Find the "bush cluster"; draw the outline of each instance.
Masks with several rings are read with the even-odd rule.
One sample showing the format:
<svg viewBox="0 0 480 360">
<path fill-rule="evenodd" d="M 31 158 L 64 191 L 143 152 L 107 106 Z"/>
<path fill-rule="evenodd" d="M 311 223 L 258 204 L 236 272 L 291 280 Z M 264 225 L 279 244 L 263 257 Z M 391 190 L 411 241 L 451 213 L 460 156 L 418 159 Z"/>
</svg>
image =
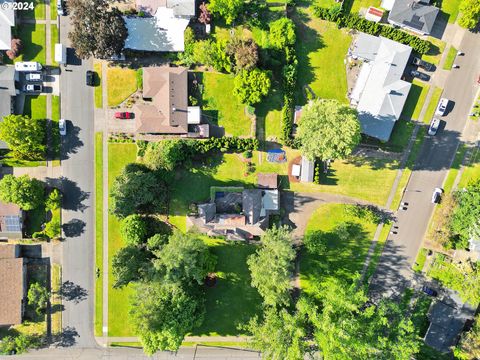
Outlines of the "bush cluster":
<svg viewBox="0 0 480 360">
<path fill-rule="evenodd" d="M 322 170 L 323 164 L 320 162 L 316 162 L 315 164 L 314 179 L 314 183 L 317 184 L 321 184 L 321 176 L 323 169 Z"/>
<path fill-rule="evenodd" d="M 406 33 L 406 32 L 387 25 L 382 25 L 365 19 L 356 14 L 345 14 L 341 12 L 335 12 L 330 9 L 318 6 L 314 6 L 313 9 L 314 15 L 321 19 L 336 22 L 339 28 L 348 28 L 357 30 L 375 36 L 380 36 L 411 46 L 413 50 L 421 54 L 426 54 L 430 50 L 431 44 L 429 41 L 423 40 L 417 36 Z"/>
<path fill-rule="evenodd" d="M 285 47 L 285 52 L 286 64 L 283 68 L 282 74 L 284 93 L 284 101 L 281 116 L 282 116 L 281 129 L 282 142 L 288 146 L 291 146 L 293 142 L 292 135 L 294 115 L 294 101 L 298 70 L 297 71 L 298 61 L 296 55 L 294 46 Z"/>
</svg>

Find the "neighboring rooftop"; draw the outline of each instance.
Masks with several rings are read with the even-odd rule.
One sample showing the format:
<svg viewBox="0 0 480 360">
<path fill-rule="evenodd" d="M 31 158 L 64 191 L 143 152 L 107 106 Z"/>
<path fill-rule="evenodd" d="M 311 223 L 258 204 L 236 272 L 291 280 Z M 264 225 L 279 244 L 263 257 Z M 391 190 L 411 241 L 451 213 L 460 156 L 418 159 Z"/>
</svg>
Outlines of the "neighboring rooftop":
<svg viewBox="0 0 480 360">
<path fill-rule="evenodd" d="M 257 184 L 259 188 L 273 189 L 277 189 L 278 187 L 278 174 L 274 173 L 258 173 L 257 178 Z"/>
<path fill-rule="evenodd" d="M 151 102 L 134 105 L 135 118 L 136 124 L 136 132 L 141 133 L 187 134 L 188 130 L 188 98 L 187 91 L 188 73 L 186 68 L 182 67 L 176 67 L 163 66 L 159 67 L 149 67 L 143 69 L 143 95 L 144 99 L 151 99 Z"/>
<path fill-rule="evenodd" d="M 142 11 L 150 15 L 154 15 L 158 9 L 162 7 L 172 9 L 175 16 L 186 17 L 191 17 L 195 16 L 195 0 L 136 0 L 136 6 L 138 11 Z"/>
<path fill-rule="evenodd" d="M 23 308 L 23 300 L 25 296 L 25 264 L 23 258 L 17 258 L 18 254 L 14 247 L 0 244 L 0 253 L 2 256 L 0 259 L 0 297 L 1 301 L 0 312 L 0 326 L 20 324 L 22 322 Z M 3 258 L 4 255 L 9 257 L 7 258 Z"/>
<path fill-rule="evenodd" d="M 13 105 L 12 97 L 16 95 L 15 82 L 15 71 L 14 66 L 3 66 L 3 64 L 0 68 L 0 122 L 3 121 L 3 117 L 10 115 L 12 112 L 12 103 Z M 2 141 L 0 141 L 0 149 L 6 149 L 7 145 Z M 0 11 L 0 37 L 2 36 L 1 13 Z"/>
<path fill-rule="evenodd" d="M 301 168 L 300 181 L 303 182 L 313 182 L 314 179 L 315 165 L 313 161 L 309 160 L 304 156 L 302 156 L 301 164 Z"/>
<path fill-rule="evenodd" d="M 16 205 L 11 203 L 6 203 L 0 202 L 0 238 L 16 239 L 22 238 L 22 212 L 20 208 Z"/>
<path fill-rule="evenodd" d="M 13 9 L 13 0 L 0 0 L 0 50 L 7 50 L 11 49 L 11 42 L 12 36 L 11 27 L 15 26 L 15 13 Z"/>
<path fill-rule="evenodd" d="M 360 32 L 350 52 L 350 56 L 355 59 L 360 59 L 364 61 L 353 90 L 350 96 L 351 104 L 356 106 L 363 134 L 385 141 L 389 140 L 395 122 L 399 119 L 412 84 L 401 79 L 413 48 L 382 37 L 377 37 Z"/>
<path fill-rule="evenodd" d="M 184 32 L 188 25 L 190 20 L 189 18 L 175 16 L 174 10 L 169 8 L 159 7 L 154 16 L 148 17 L 124 16 L 125 24 L 128 30 L 128 34 L 124 47 L 127 49 L 145 51 L 168 52 L 173 52 L 184 51 Z"/>
<path fill-rule="evenodd" d="M 406 0 L 396 0 L 389 14 L 388 21 L 392 24 L 407 28 L 412 31 L 417 32 L 423 35 L 431 33 L 437 16 L 439 12 L 439 8 L 430 5 L 430 1 Z"/>
</svg>

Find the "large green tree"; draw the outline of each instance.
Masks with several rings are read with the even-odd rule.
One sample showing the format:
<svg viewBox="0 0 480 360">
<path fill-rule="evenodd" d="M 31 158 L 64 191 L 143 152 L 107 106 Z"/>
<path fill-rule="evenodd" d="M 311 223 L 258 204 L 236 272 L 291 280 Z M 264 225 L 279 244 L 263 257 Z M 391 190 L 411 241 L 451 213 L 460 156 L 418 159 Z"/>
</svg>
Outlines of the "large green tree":
<svg viewBox="0 0 480 360">
<path fill-rule="evenodd" d="M 419 337 L 411 319 L 406 315 L 397 302 L 391 301 L 383 301 L 378 305 L 370 305 L 363 289 L 358 287 L 355 283 L 350 285 L 335 278 L 329 278 L 318 287 L 314 297 L 319 302 L 318 311 L 308 311 L 313 330 L 315 341 L 325 359 L 344 360 L 390 359 L 409 360 L 418 352 L 422 341 Z"/>
<path fill-rule="evenodd" d="M 234 37 L 227 45 L 226 49 L 227 53 L 235 59 L 235 67 L 236 71 L 247 70 L 252 70 L 255 68 L 259 58 L 258 53 L 258 46 L 252 39 L 246 40 L 235 38 Z"/>
<path fill-rule="evenodd" d="M 179 231 L 175 231 L 169 238 L 168 243 L 159 250 L 153 252 L 156 257 L 154 264 L 159 276 L 163 282 L 170 283 L 192 283 L 203 284 L 205 278 L 209 272 L 213 271 L 216 260 L 209 250 L 205 243 L 200 239 L 196 233 L 183 233 Z"/>
<path fill-rule="evenodd" d="M 3 122 L 0 122 L 0 137 L 8 146 L 16 159 L 31 160 L 40 160 L 44 159 L 46 147 L 45 144 L 45 119 L 33 119 L 27 116 L 17 115 L 9 115 L 3 118 Z"/>
<path fill-rule="evenodd" d="M 112 271 L 115 281 L 113 285 L 114 288 L 120 288 L 127 285 L 132 282 L 143 280 L 151 268 L 151 254 L 139 247 L 130 245 L 122 248 L 113 256 L 112 263 Z"/>
<path fill-rule="evenodd" d="M 470 330 L 462 335 L 461 339 L 454 351 L 455 358 L 461 360 L 465 360 L 480 359 L 480 315 L 477 315 L 474 320 L 474 324 Z"/>
<path fill-rule="evenodd" d="M 460 248 L 466 248 L 468 245 L 468 239 L 478 232 L 476 230 L 479 225 L 480 213 L 480 179 L 469 183 L 465 189 L 455 192 L 454 197 L 457 205 L 454 208 L 451 220 L 451 228 L 454 236 L 459 237 L 455 244 L 455 247 Z"/>
<path fill-rule="evenodd" d="M 459 25 L 465 28 L 470 29 L 474 29 L 479 24 L 480 20 L 480 1 L 476 0 L 462 0 L 459 6 L 460 13 L 461 13 L 460 17 L 458 21 Z"/>
<path fill-rule="evenodd" d="M 270 78 L 267 71 L 264 71 L 257 68 L 251 71 L 243 70 L 237 74 L 234 80 L 234 86 L 233 93 L 239 99 L 242 104 L 253 105 L 260 102 L 262 98 L 268 94 L 270 89 L 271 83 Z"/>
<path fill-rule="evenodd" d="M 145 219 L 141 216 L 137 214 L 133 214 L 126 217 L 121 221 L 120 226 L 120 232 L 123 238 L 127 244 L 139 246 L 145 242 L 147 237 L 147 224 Z"/>
<path fill-rule="evenodd" d="M 5 175 L 0 181 L 0 198 L 3 202 L 16 204 L 24 210 L 31 210 L 36 208 L 43 204 L 44 200 L 44 186 L 42 182 L 34 178 L 32 179 L 27 175 L 16 177 L 12 175 Z"/>
<path fill-rule="evenodd" d="M 273 308 L 269 308 L 265 310 L 262 321 L 259 321 L 256 317 L 250 320 L 246 328 L 252 336 L 250 343 L 253 348 L 262 352 L 262 359 L 271 360 L 285 359 L 294 360 L 304 360 L 306 355 L 310 353 L 313 348 L 309 345 L 310 335 L 308 330 L 309 326 L 305 310 L 313 311 L 312 307 L 306 304 L 305 298 L 301 298 L 296 306 L 295 312 L 291 314 L 285 309 L 277 310 Z"/>
<path fill-rule="evenodd" d="M 27 296 L 29 305 L 33 306 L 37 314 L 41 314 L 46 308 L 49 297 L 49 293 L 45 286 L 40 285 L 39 283 L 35 282 L 30 285 Z"/>
<path fill-rule="evenodd" d="M 237 17 L 240 13 L 242 9 L 244 2 L 243 0 L 211 0 L 207 6 L 209 11 L 210 11 L 214 14 L 218 14 L 224 18 L 227 25 L 230 25 Z"/>
<path fill-rule="evenodd" d="M 166 284 L 159 282 L 154 282 L 150 283 L 138 283 L 131 309 L 131 313 L 135 324 L 136 332 L 139 336 L 146 354 L 151 355 L 159 350 L 165 350 L 176 351 L 180 346 L 186 334 L 190 332 L 196 327 L 200 325 L 203 321 L 205 310 L 204 302 L 198 291 L 191 288 L 186 288 L 178 284 Z"/>
<path fill-rule="evenodd" d="M 252 285 L 257 289 L 264 300 L 265 304 L 270 306 L 283 305 L 288 305 L 290 299 L 289 292 L 292 288 L 291 280 L 293 269 L 293 261 L 295 257 L 295 251 L 292 247 L 292 240 L 289 231 L 286 227 L 278 228 L 274 227 L 273 229 L 267 230 L 261 238 L 262 245 L 256 252 L 248 258 L 247 263 L 251 273 Z"/>
<path fill-rule="evenodd" d="M 107 58 L 119 54 L 123 51 L 128 32 L 123 19 L 122 14 L 116 7 L 112 7 L 110 3 L 106 0 L 91 0 L 87 1 L 79 0 L 69 0 L 68 7 L 72 13 L 71 17 L 72 29 L 68 36 L 78 56 L 85 59 L 90 57 Z"/>
<path fill-rule="evenodd" d="M 297 136 L 303 154 L 311 160 L 319 159 L 323 160 L 344 158 L 351 154 L 352 150 L 357 146 L 360 140 L 360 125 L 358 119 L 356 110 L 333 99 L 316 99 L 311 101 L 303 107 L 302 114 L 298 127 Z"/>
<path fill-rule="evenodd" d="M 189 148 L 186 142 L 180 139 L 176 139 L 172 140 L 165 140 L 155 143 L 149 143 L 143 159 L 146 164 L 153 170 L 164 169 L 168 171 L 172 171 L 178 165 L 182 163 L 189 158 Z"/>
<path fill-rule="evenodd" d="M 292 20 L 285 17 L 283 17 L 275 21 L 270 24 L 269 41 L 270 45 L 274 48 L 281 50 L 285 49 L 286 47 L 294 45 L 296 40 L 295 29 L 295 25 Z"/>
<path fill-rule="evenodd" d="M 168 197 L 166 175 L 163 171 L 154 173 L 136 164 L 131 164 L 126 166 L 122 172 L 115 180 L 112 186 L 111 192 L 112 202 L 111 212 L 118 217 L 122 218 L 135 213 L 158 212 L 164 212 Z"/>
</svg>

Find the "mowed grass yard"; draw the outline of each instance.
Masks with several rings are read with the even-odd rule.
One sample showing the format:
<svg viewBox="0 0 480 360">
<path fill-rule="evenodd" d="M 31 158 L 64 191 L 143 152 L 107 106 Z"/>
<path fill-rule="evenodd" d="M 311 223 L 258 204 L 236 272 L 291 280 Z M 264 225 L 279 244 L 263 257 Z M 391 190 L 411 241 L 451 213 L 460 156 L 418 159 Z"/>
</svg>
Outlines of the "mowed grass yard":
<svg viewBox="0 0 480 360">
<path fill-rule="evenodd" d="M 223 126 L 227 135 L 238 136 L 249 136 L 251 132 L 251 119 L 245 114 L 245 105 L 241 104 L 233 94 L 234 82 L 234 76 L 232 75 L 210 72 L 202 72 L 203 84 L 202 105 L 203 115 L 207 117 L 210 122 Z"/>
<path fill-rule="evenodd" d="M 250 273 L 246 263 L 248 256 L 255 252 L 256 246 L 217 239 L 210 239 L 206 238 L 205 241 L 210 247 L 212 253 L 217 256 L 217 263 L 215 271 L 218 278 L 216 286 L 211 288 L 206 288 L 206 314 L 204 322 L 201 327 L 193 331 L 192 335 L 197 336 L 228 336 L 239 335 L 244 333 L 238 329 L 238 325 L 246 324 L 251 317 L 261 314 L 261 308 L 262 300 L 256 289 L 250 285 L 251 281 Z"/>
<path fill-rule="evenodd" d="M 109 231 L 108 236 L 109 276 L 108 321 L 108 336 L 134 336 L 133 328 L 129 320 L 130 302 L 130 296 L 133 290 L 132 286 L 127 286 L 121 289 L 113 289 L 112 286 L 114 280 L 111 267 L 112 262 L 112 258 L 118 250 L 126 245 L 120 234 L 119 228 L 120 223 L 115 216 L 108 214 L 108 227 Z M 108 145 L 108 184 L 110 190 L 115 179 L 127 164 L 135 161 L 137 148 L 135 144 L 112 143 Z"/>
<path fill-rule="evenodd" d="M 340 278 L 347 280 L 352 280 L 354 274 L 361 271 L 365 261 L 367 253 L 375 232 L 377 224 L 354 217 L 345 212 L 346 205 L 342 204 L 326 204 L 317 209 L 309 220 L 306 230 L 306 235 L 318 232 L 318 242 L 326 247 L 321 251 L 315 252 L 309 252 L 306 248 L 302 251 L 300 261 L 300 284 L 303 291 L 310 292 L 315 284 L 318 284 L 329 276 Z M 350 223 L 346 236 L 342 236 L 335 228 L 343 223 Z"/>
<path fill-rule="evenodd" d="M 136 71 L 131 69 L 118 67 L 109 67 L 107 70 L 107 92 L 108 106 L 115 106 L 119 105 L 124 101 L 132 94 L 137 90 L 137 84 Z"/>
<path fill-rule="evenodd" d="M 22 24 L 22 26 L 18 28 L 17 32 L 17 36 L 22 40 L 22 50 L 20 56 L 15 59 L 15 62 L 24 61 L 32 61 L 39 62 L 45 65 L 46 59 L 46 51 L 45 47 L 46 37 L 46 26 L 43 24 Z"/>
<path fill-rule="evenodd" d="M 37 95 L 33 96 L 25 96 L 25 102 L 24 107 L 23 114 L 32 117 L 30 118 L 42 119 L 46 119 L 47 114 L 46 113 L 46 95 Z"/>
<path fill-rule="evenodd" d="M 459 12 L 459 6 L 461 2 L 461 0 L 443 0 L 441 3 L 441 13 L 444 13 L 447 17 L 448 15 L 448 22 L 453 24 L 456 20 L 458 16 Z"/>
<path fill-rule="evenodd" d="M 95 336 L 102 336 L 103 318 L 103 237 L 103 216 L 104 212 L 103 205 L 103 133 L 98 131 L 95 135 L 95 145 L 94 147 L 95 155 L 94 159 L 95 163 L 95 272 L 97 268 L 100 274 L 95 283 L 95 301 L 94 324 L 94 328 Z"/>
<path fill-rule="evenodd" d="M 307 103 L 304 94 L 304 87 L 308 85 L 313 91 L 317 97 L 336 99 L 343 103 L 347 103 L 347 87 L 346 72 L 344 60 L 351 42 L 351 37 L 344 29 L 338 29 L 334 23 L 324 21 L 314 17 L 304 8 L 298 8 L 298 12 L 293 18 L 297 26 L 297 41 L 296 50 L 299 63 L 298 68 L 297 94 L 296 98 L 297 104 L 302 104 Z"/>
</svg>

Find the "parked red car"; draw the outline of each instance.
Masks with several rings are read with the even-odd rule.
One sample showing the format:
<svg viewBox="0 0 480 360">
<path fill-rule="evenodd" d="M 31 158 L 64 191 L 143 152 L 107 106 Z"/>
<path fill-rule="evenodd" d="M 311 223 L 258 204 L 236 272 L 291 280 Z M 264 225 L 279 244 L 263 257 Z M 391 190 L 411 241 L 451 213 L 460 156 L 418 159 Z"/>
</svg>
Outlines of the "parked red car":
<svg viewBox="0 0 480 360">
<path fill-rule="evenodd" d="M 120 119 L 132 119 L 134 114 L 131 112 L 115 112 L 115 118 Z"/>
</svg>

